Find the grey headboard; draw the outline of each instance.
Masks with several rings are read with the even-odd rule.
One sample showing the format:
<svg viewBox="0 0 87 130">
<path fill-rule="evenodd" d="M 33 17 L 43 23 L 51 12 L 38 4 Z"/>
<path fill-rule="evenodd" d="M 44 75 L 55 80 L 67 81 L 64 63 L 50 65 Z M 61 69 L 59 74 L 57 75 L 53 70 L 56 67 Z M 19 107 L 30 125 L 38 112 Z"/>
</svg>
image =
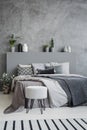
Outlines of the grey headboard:
<svg viewBox="0 0 87 130">
<path fill-rule="evenodd" d="M 6 64 L 7 62 L 6 69 L 7 73 L 14 74 L 16 74 L 16 68 L 18 64 L 22 64 L 37 63 L 45 63 L 54 61 L 57 62 L 69 62 L 70 64 L 70 73 L 76 73 L 76 63 L 75 54 L 71 53 L 55 52 L 30 52 L 26 53 L 20 52 L 11 53 L 13 52 L 8 52 L 6 55 Z"/>
</svg>

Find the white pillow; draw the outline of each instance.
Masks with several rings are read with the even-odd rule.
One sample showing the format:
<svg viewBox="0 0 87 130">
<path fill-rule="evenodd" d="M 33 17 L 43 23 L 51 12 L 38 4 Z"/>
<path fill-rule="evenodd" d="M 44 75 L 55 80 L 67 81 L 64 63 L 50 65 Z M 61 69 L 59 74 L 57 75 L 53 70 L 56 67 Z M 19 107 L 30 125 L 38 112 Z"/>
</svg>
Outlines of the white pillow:
<svg viewBox="0 0 87 130">
<path fill-rule="evenodd" d="M 45 69 L 51 68 L 51 63 L 47 62 L 49 63 L 45 63 Z"/>
<path fill-rule="evenodd" d="M 55 62 L 51 62 L 51 64 L 50 62 L 51 66 L 56 66 L 60 64 L 61 63 Z"/>
<path fill-rule="evenodd" d="M 44 63 L 32 63 L 33 70 L 34 74 L 37 74 L 37 71 L 38 69 L 45 70 L 45 67 Z"/>
<path fill-rule="evenodd" d="M 55 62 L 51 62 L 51 64 L 54 68 L 56 74 L 69 74 L 70 73 L 69 70 L 69 62 L 59 63 Z"/>
</svg>

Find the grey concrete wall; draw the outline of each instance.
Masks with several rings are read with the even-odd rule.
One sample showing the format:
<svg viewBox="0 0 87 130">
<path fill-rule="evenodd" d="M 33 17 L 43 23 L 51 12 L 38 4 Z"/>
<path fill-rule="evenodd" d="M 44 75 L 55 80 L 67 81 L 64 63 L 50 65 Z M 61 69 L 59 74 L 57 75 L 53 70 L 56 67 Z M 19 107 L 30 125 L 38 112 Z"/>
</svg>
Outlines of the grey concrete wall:
<svg viewBox="0 0 87 130">
<path fill-rule="evenodd" d="M 8 45 L 9 36 L 13 33 L 17 36 L 21 37 L 16 44 L 20 42 L 23 43 L 21 44 L 27 43 L 29 47 L 29 51 L 41 51 L 42 46 L 50 41 L 51 38 L 54 38 L 55 46 L 55 51 L 60 51 L 62 47 L 66 45 L 70 45 L 72 47 L 72 51 L 79 54 L 77 60 L 77 73 L 85 74 L 86 75 L 87 58 L 86 54 L 87 50 L 87 1 L 85 0 L 0 0 L 0 76 L 5 70 L 5 56 L 4 54 L 9 51 L 9 43 Z"/>
</svg>

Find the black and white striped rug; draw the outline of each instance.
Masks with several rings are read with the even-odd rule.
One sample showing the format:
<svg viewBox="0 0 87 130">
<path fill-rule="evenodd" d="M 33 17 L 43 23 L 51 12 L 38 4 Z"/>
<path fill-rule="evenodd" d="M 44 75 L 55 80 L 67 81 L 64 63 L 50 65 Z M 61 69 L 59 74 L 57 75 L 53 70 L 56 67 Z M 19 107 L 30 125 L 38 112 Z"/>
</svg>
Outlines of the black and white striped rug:
<svg viewBox="0 0 87 130">
<path fill-rule="evenodd" d="M 0 130 L 87 130 L 87 118 L 81 119 L 75 118 L 77 119 L 47 119 L 31 120 L 18 120 L 0 121 Z"/>
</svg>

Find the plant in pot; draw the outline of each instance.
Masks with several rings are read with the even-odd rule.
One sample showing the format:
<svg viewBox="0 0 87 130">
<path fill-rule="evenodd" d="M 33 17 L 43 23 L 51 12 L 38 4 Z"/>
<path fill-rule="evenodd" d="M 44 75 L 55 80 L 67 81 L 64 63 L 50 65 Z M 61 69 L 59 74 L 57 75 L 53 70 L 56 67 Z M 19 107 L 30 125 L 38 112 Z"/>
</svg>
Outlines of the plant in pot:
<svg viewBox="0 0 87 130">
<path fill-rule="evenodd" d="M 11 48 L 11 52 L 15 52 L 15 46 L 14 46 L 16 42 L 16 40 L 14 35 L 13 33 L 10 37 L 9 43 Z"/>
<path fill-rule="evenodd" d="M 49 45 L 47 44 L 45 45 L 43 45 L 43 52 L 49 52 Z"/>
<path fill-rule="evenodd" d="M 50 42 L 49 45 L 50 43 L 49 48 L 49 52 L 53 52 L 54 48 L 54 42 L 53 38 L 51 38 Z"/>
<path fill-rule="evenodd" d="M 15 76 L 13 75 L 11 76 L 6 73 L 3 73 L 2 76 L 1 80 L 2 80 L 3 89 L 3 93 L 6 94 L 8 94 L 10 92 L 11 88 L 12 81 Z"/>
</svg>

